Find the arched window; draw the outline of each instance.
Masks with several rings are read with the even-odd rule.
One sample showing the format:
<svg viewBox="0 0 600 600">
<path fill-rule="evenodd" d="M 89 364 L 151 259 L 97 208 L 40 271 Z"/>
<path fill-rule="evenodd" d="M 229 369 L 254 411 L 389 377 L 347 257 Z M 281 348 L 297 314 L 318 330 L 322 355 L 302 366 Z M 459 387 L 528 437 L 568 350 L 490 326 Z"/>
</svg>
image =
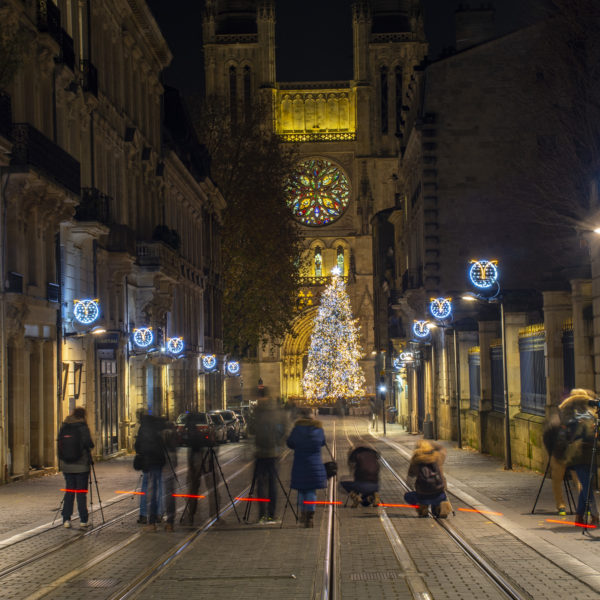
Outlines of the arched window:
<svg viewBox="0 0 600 600">
<path fill-rule="evenodd" d="M 231 66 L 229 70 L 229 91 L 230 111 L 232 123 L 233 124 L 237 122 L 237 101 L 238 103 L 237 94 L 237 74 L 235 66 Z"/>
<path fill-rule="evenodd" d="M 317 246 L 315 249 L 314 254 L 315 277 L 321 277 L 322 275 L 322 259 L 321 248 Z"/>
<path fill-rule="evenodd" d="M 396 66 L 395 71 L 395 105 L 396 133 L 400 133 L 402 124 L 402 69 L 400 66 Z"/>
<path fill-rule="evenodd" d="M 381 103 L 380 107 L 381 113 L 381 133 L 388 133 L 388 69 L 386 66 L 382 66 L 380 70 L 380 83 Z"/>
<path fill-rule="evenodd" d="M 340 272 L 340 276 L 344 276 L 344 248 L 340 245 L 337 249 L 337 266 Z"/>
<path fill-rule="evenodd" d="M 243 83 L 244 105 L 244 116 L 247 121 L 250 119 L 251 113 L 252 96 L 251 95 L 251 70 L 249 66 L 245 66 L 243 70 Z"/>
</svg>

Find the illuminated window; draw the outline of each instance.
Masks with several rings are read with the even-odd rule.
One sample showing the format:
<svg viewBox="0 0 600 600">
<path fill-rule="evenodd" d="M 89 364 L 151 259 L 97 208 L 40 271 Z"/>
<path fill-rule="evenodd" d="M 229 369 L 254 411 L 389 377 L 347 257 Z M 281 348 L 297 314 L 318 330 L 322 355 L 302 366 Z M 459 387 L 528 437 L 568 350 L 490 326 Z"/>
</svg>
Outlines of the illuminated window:
<svg viewBox="0 0 600 600">
<path fill-rule="evenodd" d="M 343 276 L 344 274 L 344 250 L 342 246 L 338 246 L 337 251 L 337 266 L 340 272 L 340 275 Z"/>
<path fill-rule="evenodd" d="M 286 190 L 288 197 L 287 202 L 295 217 L 305 225 L 314 226 L 321 226 L 330 224 L 340 217 L 348 206 L 350 195 L 350 187 L 347 179 L 340 169 L 327 160 L 311 159 L 300 164 L 292 174 L 287 183 Z"/>
<path fill-rule="evenodd" d="M 316 247 L 315 250 L 314 259 L 315 273 L 315 277 L 321 277 L 322 275 L 322 258 L 321 251 L 320 247 Z"/>
</svg>

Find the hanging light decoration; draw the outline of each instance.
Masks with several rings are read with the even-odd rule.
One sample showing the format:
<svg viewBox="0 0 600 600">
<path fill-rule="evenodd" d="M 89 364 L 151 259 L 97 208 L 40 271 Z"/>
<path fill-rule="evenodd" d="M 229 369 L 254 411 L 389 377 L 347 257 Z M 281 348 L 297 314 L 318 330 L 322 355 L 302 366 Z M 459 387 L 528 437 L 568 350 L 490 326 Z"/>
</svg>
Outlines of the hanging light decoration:
<svg viewBox="0 0 600 600">
<path fill-rule="evenodd" d="M 236 376 L 240 374 L 240 365 L 239 361 L 228 361 L 227 364 L 226 369 L 228 374 L 232 376 Z"/>
<path fill-rule="evenodd" d="M 213 354 L 209 354 L 211 355 L 203 355 L 202 358 L 202 365 L 205 371 L 212 371 L 216 368 L 217 364 L 217 359 L 215 355 Z"/>
<path fill-rule="evenodd" d="M 154 340 L 154 334 L 151 327 L 141 327 L 133 330 L 133 340 L 136 345 L 141 348 L 146 348 L 151 345 Z"/>
<path fill-rule="evenodd" d="M 441 298 L 432 298 L 430 302 L 430 311 L 432 315 L 435 319 L 442 320 L 447 319 L 451 316 L 452 310 L 452 305 L 451 298 Z"/>
<path fill-rule="evenodd" d="M 430 333 L 430 326 L 428 321 L 420 320 L 415 320 L 413 324 L 413 333 L 419 338 L 426 338 Z"/>
<path fill-rule="evenodd" d="M 482 259 L 478 260 L 472 259 L 469 271 L 469 277 L 474 286 L 481 289 L 489 289 L 497 282 L 499 274 L 497 266 L 498 262 L 497 260 L 492 260 Z"/>
<path fill-rule="evenodd" d="M 183 351 L 184 347 L 184 341 L 182 337 L 173 337 L 167 339 L 167 349 L 169 353 L 174 354 L 179 354 Z"/>
<path fill-rule="evenodd" d="M 72 301 L 74 304 L 73 311 L 74 317 L 79 323 L 87 325 L 92 323 L 97 320 L 100 314 L 99 299 L 76 299 Z"/>
</svg>

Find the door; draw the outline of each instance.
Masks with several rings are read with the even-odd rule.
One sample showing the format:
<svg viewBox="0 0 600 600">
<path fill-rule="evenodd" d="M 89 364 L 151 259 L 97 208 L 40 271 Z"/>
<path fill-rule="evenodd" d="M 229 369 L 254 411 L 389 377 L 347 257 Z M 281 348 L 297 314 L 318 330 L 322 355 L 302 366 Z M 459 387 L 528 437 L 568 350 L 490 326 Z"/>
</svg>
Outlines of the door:
<svg viewBox="0 0 600 600">
<path fill-rule="evenodd" d="M 118 428 L 118 396 L 117 360 L 100 360 L 101 371 L 100 382 L 100 399 L 102 446 L 103 455 L 108 455 L 116 453 L 119 449 Z"/>
</svg>

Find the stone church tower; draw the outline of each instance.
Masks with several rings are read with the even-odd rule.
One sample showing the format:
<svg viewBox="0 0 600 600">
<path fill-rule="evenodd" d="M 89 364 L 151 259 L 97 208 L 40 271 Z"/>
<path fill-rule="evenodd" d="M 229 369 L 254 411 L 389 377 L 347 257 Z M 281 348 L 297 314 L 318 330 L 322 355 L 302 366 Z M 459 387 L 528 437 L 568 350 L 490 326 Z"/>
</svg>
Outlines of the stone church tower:
<svg viewBox="0 0 600 600">
<path fill-rule="evenodd" d="M 300 144 L 300 160 L 297 171 L 291 178 L 290 208 L 303 226 L 306 265 L 302 274 L 304 283 L 294 328 L 297 335 L 258 353 L 257 360 L 244 365 L 244 401 L 255 397 L 256 382 L 261 378 L 269 396 L 291 398 L 303 395 L 301 384 L 318 296 L 336 265 L 343 271 L 354 314 L 359 318 L 364 359 L 362 364 L 367 382 L 367 395 L 375 394 L 375 379 L 382 366 L 381 351 L 388 348 L 374 330 L 376 297 L 380 290 L 374 288 L 374 257 L 378 256 L 376 233 L 377 213 L 394 204 L 397 193 L 397 168 L 406 122 L 406 96 L 410 94 L 413 69 L 421 63 L 427 51 L 419 0 L 357 0 L 352 6 L 354 73 L 351 81 L 282 82 L 276 80 L 275 26 L 276 18 L 274 0 L 207 0 L 203 26 L 207 96 L 220 96 L 227 103 L 235 118 L 241 118 L 254 99 L 260 97 L 272 106 L 274 127 L 283 140 Z M 310 195 L 314 183 L 322 193 Z M 309 209 L 301 201 L 310 198 Z"/>
</svg>

